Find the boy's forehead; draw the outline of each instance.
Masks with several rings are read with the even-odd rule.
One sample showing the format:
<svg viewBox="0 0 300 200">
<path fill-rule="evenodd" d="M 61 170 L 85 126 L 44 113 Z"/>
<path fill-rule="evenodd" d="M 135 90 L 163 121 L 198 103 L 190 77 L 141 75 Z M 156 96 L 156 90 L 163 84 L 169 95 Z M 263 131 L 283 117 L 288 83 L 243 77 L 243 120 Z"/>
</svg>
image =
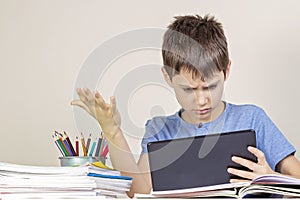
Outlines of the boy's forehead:
<svg viewBox="0 0 300 200">
<path fill-rule="evenodd" d="M 214 73 L 214 75 L 213 76 L 208 78 L 204 78 L 204 81 L 201 75 L 197 76 L 194 76 L 192 72 L 183 71 L 179 71 L 181 72 L 177 74 L 171 79 L 175 82 L 179 84 L 186 84 L 199 83 L 199 82 L 207 84 L 220 80 L 223 73 L 222 72 Z"/>
</svg>

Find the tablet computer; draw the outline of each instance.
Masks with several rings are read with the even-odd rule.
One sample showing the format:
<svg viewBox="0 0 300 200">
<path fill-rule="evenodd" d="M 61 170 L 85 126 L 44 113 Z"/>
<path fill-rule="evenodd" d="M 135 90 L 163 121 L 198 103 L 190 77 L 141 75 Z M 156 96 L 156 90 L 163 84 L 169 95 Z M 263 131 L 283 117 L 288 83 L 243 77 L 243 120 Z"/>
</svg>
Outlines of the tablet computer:
<svg viewBox="0 0 300 200">
<path fill-rule="evenodd" d="M 159 191 L 185 189 L 229 183 L 230 178 L 235 178 L 227 172 L 227 168 L 231 167 L 243 169 L 243 167 L 233 162 L 231 158 L 233 155 L 245 158 L 256 162 L 256 157 L 247 150 L 248 146 L 256 147 L 256 138 L 254 130 L 243 130 L 239 131 L 214 134 L 169 140 L 150 142 L 147 145 L 149 162 L 152 182 L 153 192 Z"/>
</svg>

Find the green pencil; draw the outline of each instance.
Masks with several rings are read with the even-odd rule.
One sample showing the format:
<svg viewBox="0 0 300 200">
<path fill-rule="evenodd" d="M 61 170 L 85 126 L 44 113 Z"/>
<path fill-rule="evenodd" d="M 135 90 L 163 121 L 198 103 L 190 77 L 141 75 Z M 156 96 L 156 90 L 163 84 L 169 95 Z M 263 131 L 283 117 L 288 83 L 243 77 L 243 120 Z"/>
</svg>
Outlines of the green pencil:
<svg viewBox="0 0 300 200">
<path fill-rule="evenodd" d="M 67 151 L 60 138 L 57 137 L 59 136 L 55 136 L 56 138 L 56 140 L 59 145 L 63 151 L 65 155 L 65 156 L 69 156 L 68 152 Z"/>
</svg>

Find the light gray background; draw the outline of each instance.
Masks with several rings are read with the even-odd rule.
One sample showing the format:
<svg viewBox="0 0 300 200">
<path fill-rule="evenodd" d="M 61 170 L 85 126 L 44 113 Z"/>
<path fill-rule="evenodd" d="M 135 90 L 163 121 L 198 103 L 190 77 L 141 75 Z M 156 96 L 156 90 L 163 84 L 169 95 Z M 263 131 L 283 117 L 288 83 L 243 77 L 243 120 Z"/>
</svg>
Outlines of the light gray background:
<svg viewBox="0 0 300 200">
<path fill-rule="evenodd" d="M 210 13 L 222 22 L 227 35 L 232 63 L 232 70 L 226 85 L 224 100 L 236 103 L 252 103 L 263 107 L 272 119 L 299 151 L 300 147 L 299 134 L 300 126 L 298 114 L 300 110 L 299 77 L 300 55 L 300 2 L 296 0 L 244 0 L 228 0 L 224 1 L 210 0 L 161 1 L 157 0 L 147 1 L 111 1 L 47 0 L 0 0 L 0 89 L 1 93 L 0 104 L 1 108 L 0 123 L 0 161 L 24 164 L 45 165 L 58 165 L 59 152 L 54 143 L 51 136 L 55 130 L 68 132 L 73 139 L 81 130 L 86 136 L 91 132 L 95 138 L 100 131 L 93 119 L 79 109 L 73 109 L 70 105 L 74 92 L 74 86 L 82 66 L 91 53 L 104 42 L 124 32 L 147 27 L 165 28 L 171 21 L 173 16 L 187 14 L 205 14 Z M 139 127 L 143 127 L 146 120 L 156 114 L 171 114 L 179 109 L 175 99 L 167 88 L 153 84 L 147 84 L 134 91 L 128 100 L 128 114 L 132 123 Z M 113 88 L 119 80 L 136 67 L 151 63 L 157 65 L 157 76 L 161 76 L 160 70 L 161 58 L 159 50 L 141 50 L 123 56 L 112 64 L 111 68 L 99 82 L 98 89 L 102 91 L 106 101 L 113 92 Z M 127 135 L 130 144 L 137 157 L 140 150 L 139 141 L 144 132 Z M 152 95 L 155 90 L 155 99 Z"/>
</svg>

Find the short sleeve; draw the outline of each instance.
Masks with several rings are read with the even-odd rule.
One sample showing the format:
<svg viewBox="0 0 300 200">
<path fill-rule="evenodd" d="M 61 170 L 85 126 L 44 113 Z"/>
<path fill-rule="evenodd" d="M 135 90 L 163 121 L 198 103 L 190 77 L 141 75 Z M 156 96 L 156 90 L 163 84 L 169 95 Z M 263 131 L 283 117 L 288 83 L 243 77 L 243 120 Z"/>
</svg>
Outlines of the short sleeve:
<svg viewBox="0 0 300 200">
<path fill-rule="evenodd" d="M 272 121 L 262 109 L 259 109 L 258 114 L 257 112 L 258 117 L 257 124 L 258 129 L 256 130 L 257 134 L 257 144 L 259 149 L 263 151 L 268 162 L 270 166 L 274 171 L 275 169 L 277 164 L 282 160 L 289 155 L 294 154 L 296 150 L 295 149 L 294 147 L 287 139 L 283 134 L 276 126 Z"/>
<path fill-rule="evenodd" d="M 152 133 L 155 133 L 155 129 L 152 125 L 152 120 L 148 120 L 145 125 L 145 133 L 141 143 L 142 149 L 142 154 L 144 153 L 148 153 L 147 146 L 147 145 L 150 141 L 154 141 L 156 140 L 154 134 Z"/>
</svg>

